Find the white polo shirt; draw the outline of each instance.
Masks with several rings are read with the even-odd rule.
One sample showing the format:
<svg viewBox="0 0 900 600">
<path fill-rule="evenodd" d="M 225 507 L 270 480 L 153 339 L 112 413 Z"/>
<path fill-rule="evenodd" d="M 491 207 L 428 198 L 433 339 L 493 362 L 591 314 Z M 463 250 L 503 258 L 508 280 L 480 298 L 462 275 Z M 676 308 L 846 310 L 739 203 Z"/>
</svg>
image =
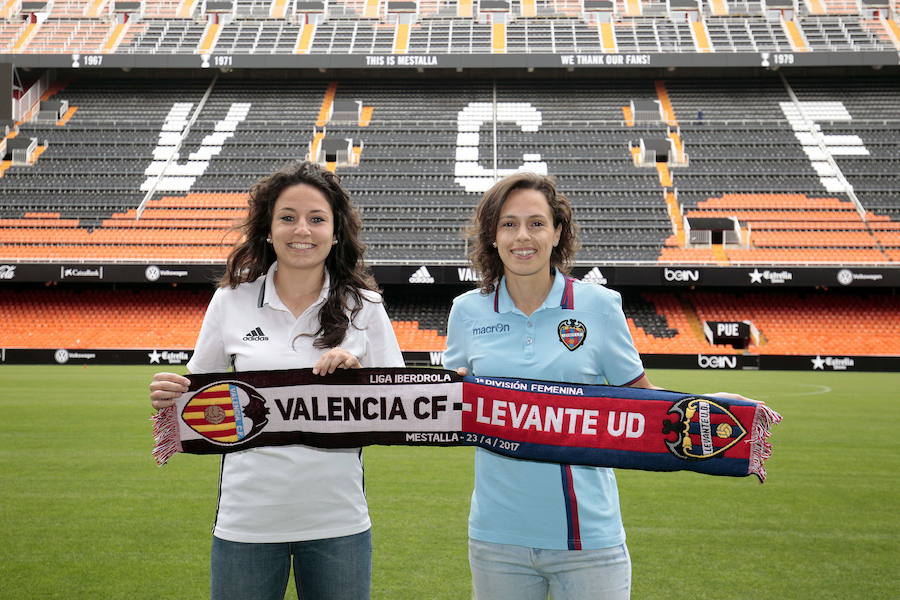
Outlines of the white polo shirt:
<svg viewBox="0 0 900 600">
<path fill-rule="evenodd" d="M 224 540 L 257 543 L 298 541 L 346 536 L 365 531 L 371 527 L 364 493 L 362 449 L 318 449 L 300 445 L 251 449 L 223 456 L 219 500 L 214 535 Z M 278 263 L 274 263 L 265 276 L 235 288 L 218 288 L 208 307 L 194 353 L 186 368 L 192 373 L 225 372 L 233 366 L 235 371 L 311 368 L 325 351 L 314 347 L 312 334 L 318 329 L 318 313 L 329 289 L 328 273 L 319 298 L 297 319 L 276 294 L 273 277 Z M 358 357 L 363 367 L 401 367 L 405 363 L 379 294 L 363 290 L 365 301 L 340 346 Z"/>
</svg>

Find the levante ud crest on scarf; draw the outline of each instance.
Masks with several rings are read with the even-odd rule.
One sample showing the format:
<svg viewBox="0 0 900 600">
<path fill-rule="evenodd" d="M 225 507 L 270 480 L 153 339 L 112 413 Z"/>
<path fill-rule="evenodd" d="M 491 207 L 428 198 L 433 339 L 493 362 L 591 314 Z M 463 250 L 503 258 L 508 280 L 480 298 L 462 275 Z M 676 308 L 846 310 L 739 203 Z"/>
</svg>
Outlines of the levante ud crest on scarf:
<svg viewBox="0 0 900 600">
<path fill-rule="evenodd" d="M 584 324 L 574 319 L 568 319 L 560 322 L 558 326 L 558 335 L 560 340 L 567 349 L 571 351 L 575 350 L 583 344 L 586 338 L 587 330 Z"/>
<path fill-rule="evenodd" d="M 694 398 L 685 398 L 672 405 L 667 414 L 674 414 L 675 420 L 663 420 L 663 434 L 674 432 L 678 434 L 674 440 L 666 440 L 666 445 L 674 455 L 687 460 L 698 460 L 712 458 L 722 454 L 745 437 L 747 431 L 728 409 L 708 399 Z"/>
<path fill-rule="evenodd" d="M 185 406 L 182 412 L 183 422 L 196 432 L 212 442 L 224 445 L 232 445 L 257 435 L 267 424 L 269 410 L 262 395 L 249 385 L 239 382 L 231 381 L 215 383 L 197 391 Z"/>
</svg>

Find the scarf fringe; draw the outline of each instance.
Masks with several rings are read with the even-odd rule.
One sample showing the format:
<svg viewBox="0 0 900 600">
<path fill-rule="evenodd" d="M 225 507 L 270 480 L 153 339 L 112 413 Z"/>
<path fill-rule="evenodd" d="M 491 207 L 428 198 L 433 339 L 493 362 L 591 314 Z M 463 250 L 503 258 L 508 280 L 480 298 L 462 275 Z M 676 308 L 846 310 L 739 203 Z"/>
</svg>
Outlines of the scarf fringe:
<svg viewBox="0 0 900 600">
<path fill-rule="evenodd" d="M 182 446 L 179 437 L 176 410 L 175 406 L 170 406 L 159 411 L 149 419 L 153 422 L 153 431 L 155 443 L 152 453 L 158 465 L 163 466 L 175 454 L 182 451 Z"/>
<path fill-rule="evenodd" d="M 766 471 L 764 463 L 771 455 L 772 445 L 767 441 L 771 434 L 771 426 L 782 421 L 782 416 L 762 403 L 756 409 L 752 426 L 751 437 L 748 441 L 751 445 L 751 449 L 749 465 L 749 473 L 754 474 L 759 478 L 760 484 L 766 480 Z"/>
</svg>

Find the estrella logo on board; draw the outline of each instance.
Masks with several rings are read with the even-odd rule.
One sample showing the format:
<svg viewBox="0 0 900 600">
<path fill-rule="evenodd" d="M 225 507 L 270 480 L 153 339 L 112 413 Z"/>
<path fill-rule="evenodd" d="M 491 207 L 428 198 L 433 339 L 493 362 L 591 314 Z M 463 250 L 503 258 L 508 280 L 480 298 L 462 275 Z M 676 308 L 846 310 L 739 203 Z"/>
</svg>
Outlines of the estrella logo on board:
<svg viewBox="0 0 900 600">
<path fill-rule="evenodd" d="M 729 410 L 708 399 L 689 397 L 674 403 L 667 413 L 676 415 L 674 420 L 663 419 L 663 434 L 675 432 L 678 436 L 673 440 L 666 440 L 666 444 L 670 452 L 680 458 L 687 460 L 699 460 L 711 458 L 720 455 L 746 437 L 747 431 Z"/>
<path fill-rule="evenodd" d="M 587 330 L 584 324 L 574 319 L 567 319 L 562 321 L 558 325 L 558 335 L 560 340 L 569 351 L 574 351 L 584 343 L 587 334 Z"/>
<path fill-rule="evenodd" d="M 209 385 L 197 391 L 184 407 L 181 416 L 184 423 L 194 431 L 213 443 L 226 446 L 235 444 L 253 437 L 260 433 L 268 423 L 269 410 L 266 406 L 265 398 L 251 386 L 237 381 L 220 381 Z"/>
</svg>

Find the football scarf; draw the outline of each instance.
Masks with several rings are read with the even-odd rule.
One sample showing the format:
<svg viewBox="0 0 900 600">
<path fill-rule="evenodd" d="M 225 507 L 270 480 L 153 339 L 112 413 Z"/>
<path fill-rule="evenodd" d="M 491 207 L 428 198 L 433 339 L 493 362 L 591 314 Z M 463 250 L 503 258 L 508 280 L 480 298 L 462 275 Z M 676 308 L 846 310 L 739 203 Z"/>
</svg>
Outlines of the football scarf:
<svg viewBox="0 0 900 600">
<path fill-rule="evenodd" d="M 178 398 L 175 405 L 153 416 L 156 445 L 152 453 L 160 465 L 176 453 L 223 454 L 263 446 L 299 444 L 322 448 L 341 448 L 371 445 L 476 446 L 512 458 L 572 464 L 656 471 L 689 470 L 713 475 L 746 476 L 752 474 L 765 481 L 764 461 L 770 456 L 769 428 L 782 419 L 775 411 L 756 403 L 668 391 L 598 385 L 583 385 L 497 377 L 461 376 L 448 370 L 395 368 L 342 370 L 327 376 L 313 375 L 310 369 L 190 375 L 189 391 Z"/>
</svg>

